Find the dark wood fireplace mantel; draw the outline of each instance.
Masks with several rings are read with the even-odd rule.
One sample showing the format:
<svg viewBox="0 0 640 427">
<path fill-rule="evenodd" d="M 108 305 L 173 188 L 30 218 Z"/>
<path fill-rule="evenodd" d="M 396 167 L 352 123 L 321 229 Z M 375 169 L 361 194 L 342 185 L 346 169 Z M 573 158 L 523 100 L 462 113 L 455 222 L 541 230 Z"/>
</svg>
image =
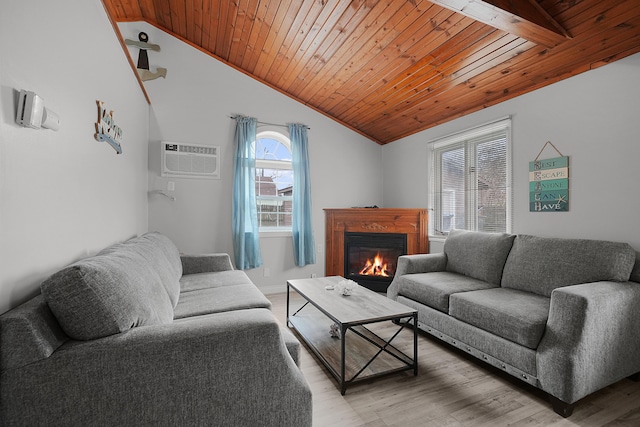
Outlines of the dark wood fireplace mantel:
<svg viewBox="0 0 640 427">
<path fill-rule="evenodd" d="M 428 240 L 427 213 L 426 209 L 386 208 L 349 208 L 347 209 L 324 209 L 325 213 L 326 254 L 325 265 L 325 272 L 326 276 L 344 275 L 344 232 L 371 233 L 396 233 L 407 234 L 407 254 L 428 253 Z"/>
</svg>

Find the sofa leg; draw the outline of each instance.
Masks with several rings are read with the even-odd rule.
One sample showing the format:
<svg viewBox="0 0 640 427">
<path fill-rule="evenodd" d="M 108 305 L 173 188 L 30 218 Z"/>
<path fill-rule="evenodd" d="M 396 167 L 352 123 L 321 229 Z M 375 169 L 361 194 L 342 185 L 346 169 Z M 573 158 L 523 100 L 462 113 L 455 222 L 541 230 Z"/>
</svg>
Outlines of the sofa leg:
<svg viewBox="0 0 640 427">
<path fill-rule="evenodd" d="M 639 382 L 640 380 L 640 372 L 639 372 L 627 377 L 627 378 L 635 382 Z"/>
<path fill-rule="evenodd" d="M 574 404 L 568 404 L 553 396 L 549 396 L 554 412 L 555 412 L 565 418 L 569 417 L 572 413 L 574 408 Z"/>
</svg>

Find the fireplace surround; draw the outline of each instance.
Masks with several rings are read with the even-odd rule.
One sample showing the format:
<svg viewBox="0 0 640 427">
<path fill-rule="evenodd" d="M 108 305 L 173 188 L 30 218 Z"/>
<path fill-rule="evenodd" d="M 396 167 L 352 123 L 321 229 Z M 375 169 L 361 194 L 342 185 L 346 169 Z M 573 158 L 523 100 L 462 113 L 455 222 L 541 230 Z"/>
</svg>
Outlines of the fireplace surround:
<svg viewBox="0 0 640 427">
<path fill-rule="evenodd" d="M 342 276 L 349 278 L 370 289 L 379 292 L 385 292 L 393 277 L 398 256 L 405 254 L 428 253 L 427 214 L 426 209 L 384 208 L 349 208 L 345 209 L 325 209 L 325 226 L 326 244 L 325 275 L 330 276 Z M 366 267 L 367 261 L 370 261 L 370 270 L 381 274 L 361 274 L 362 269 Z M 379 265 L 376 265 L 376 256 L 379 257 Z"/>
</svg>

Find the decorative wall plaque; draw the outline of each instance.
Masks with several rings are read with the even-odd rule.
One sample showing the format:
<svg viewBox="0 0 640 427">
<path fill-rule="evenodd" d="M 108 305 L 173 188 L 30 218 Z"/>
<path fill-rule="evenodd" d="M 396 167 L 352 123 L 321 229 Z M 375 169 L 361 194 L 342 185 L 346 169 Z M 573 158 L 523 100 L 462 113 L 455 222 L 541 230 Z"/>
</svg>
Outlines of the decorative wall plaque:
<svg viewBox="0 0 640 427">
<path fill-rule="evenodd" d="M 569 160 L 568 156 L 564 156 L 548 141 L 543 148 L 549 143 L 562 156 L 553 158 L 539 160 L 538 158 L 529 163 L 529 180 L 530 198 L 529 202 L 530 212 L 549 212 L 568 211 L 569 199 Z"/>
<path fill-rule="evenodd" d="M 160 45 L 149 43 L 149 36 L 144 32 L 140 32 L 138 35 L 138 41 L 127 39 L 125 39 L 125 44 L 138 47 L 140 49 L 138 57 L 137 68 L 141 80 L 146 81 L 156 79 L 161 77 L 166 79 L 167 69 L 158 67 L 156 72 L 150 71 L 147 50 L 160 51 Z"/>
<path fill-rule="evenodd" d="M 102 142 L 107 142 L 116 150 L 117 154 L 122 154 L 121 141 L 123 132 L 121 128 L 114 123 L 113 116 L 113 111 L 107 112 L 102 101 L 97 100 L 98 112 L 98 120 L 95 125 L 96 129 L 95 140 Z"/>
</svg>

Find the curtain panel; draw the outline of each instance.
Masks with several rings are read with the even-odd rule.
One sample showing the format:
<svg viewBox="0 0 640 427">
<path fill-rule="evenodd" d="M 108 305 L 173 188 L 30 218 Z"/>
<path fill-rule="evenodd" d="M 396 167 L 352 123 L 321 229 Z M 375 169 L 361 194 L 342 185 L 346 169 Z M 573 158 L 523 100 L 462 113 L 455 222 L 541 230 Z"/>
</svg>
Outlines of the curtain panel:
<svg viewBox="0 0 640 427">
<path fill-rule="evenodd" d="M 259 240 L 259 231 L 256 202 L 255 185 L 255 145 L 257 129 L 257 118 L 236 116 L 235 145 L 236 151 L 234 167 L 234 175 L 232 209 L 232 229 L 234 249 L 234 256 L 236 268 L 243 270 L 259 267 L 263 263 L 261 255 Z"/>
<path fill-rule="evenodd" d="M 296 266 L 303 266 L 309 264 L 315 264 L 315 245 L 313 231 L 311 204 L 311 190 L 308 151 L 307 125 L 299 124 L 288 124 L 292 151 L 292 165 L 294 178 L 292 231 L 294 259 Z"/>
</svg>

